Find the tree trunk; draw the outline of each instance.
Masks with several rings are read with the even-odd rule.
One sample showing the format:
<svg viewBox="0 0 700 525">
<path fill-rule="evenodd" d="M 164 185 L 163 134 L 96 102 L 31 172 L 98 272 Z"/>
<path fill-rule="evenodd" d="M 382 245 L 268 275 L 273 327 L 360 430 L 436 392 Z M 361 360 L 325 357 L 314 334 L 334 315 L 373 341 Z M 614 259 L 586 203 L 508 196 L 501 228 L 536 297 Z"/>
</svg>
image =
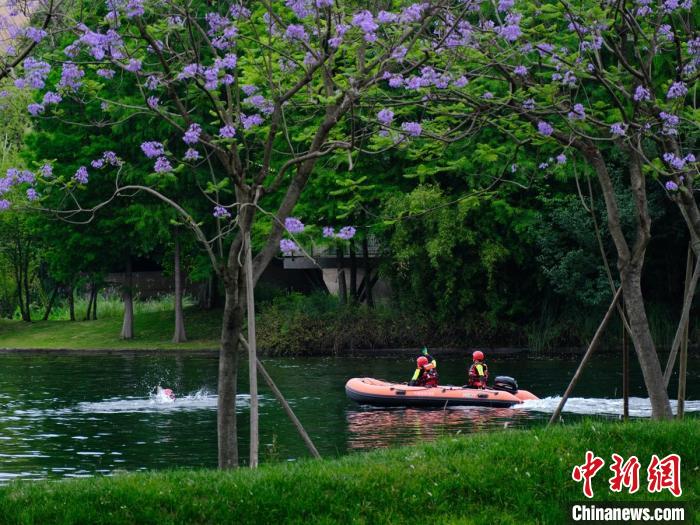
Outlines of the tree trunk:
<svg viewBox="0 0 700 525">
<path fill-rule="evenodd" d="M 240 284 L 240 276 L 236 275 L 235 282 L 226 284 L 225 304 L 223 316 L 219 358 L 217 424 L 218 444 L 218 468 L 229 469 L 238 467 L 237 425 L 236 416 L 236 402 L 239 340 L 243 323 L 243 310 L 239 294 Z"/>
<path fill-rule="evenodd" d="M 70 321 L 74 321 L 76 320 L 75 315 L 75 306 L 74 293 L 74 289 L 72 285 L 71 284 L 68 288 L 68 295 L 69 311 Z"/>
<path fill-rule="evenodd" d="M 29 283 L 29 243 L 28 241 L 24 251 L 23 272 L 24 289 L 25 297 L 25 303 L 26 317 L 24 320 L 27 322 L 31 322 L 31 301 Z"/>
<path fill-rule="evenodd" d="M 356 303 L 358 298 L 357 285 L 357 261 L 355 251 L 355 245 L 354 240 L 350 240 L 349 246 L 350 254 L 350 298 L 351 302 Z"/>
<path fill-rule="evenodd" d="M 126 261 L 125 282 L 123 288 L 124 313 L 122 329 L 120 335 L 121 339 L 132 339 L 134 335 L 133 332 L 134 315 L 133 306 L 133 283 L 132 262 L 129 254 Z"/>
<path fill-rule="evenodd" d="M 43 317 L 43 321 L 47 321 L 48 320 L 53 307 L 53 306 L 59 287 L 58 285 L 55 285 L 51 295 Z"/>
<path fill-rule="evenodd" d="M 98 287 L 97 283 L 93 281 L 91 286 L 92 304 L 92 313 L 91 320 L 97 320 L 97 307 L 98 291 Z"/>
<path fill-rule="evenodd" d="M 91 318 L 92 310 L 92 306 L 94 298 L 92 283 L 90 286 L 90 290 L 88 298 L 88 301 L 85 314 L 83 320 L 88 322 Z"/>
<path fill-rule="evenodd" d="M 22 320 L 27 322 L 24 304 L 23 283 L 22 268 L 23 268 L 21 256 L 21 248 L 19 238 L 15 237 L 15 252 L 13 258 L 13 264 L 16 284 L 16 288 L 18 303 Z"/>
<path fill-rule="evenodd" d="M 634 198 L 635 208 L 636 237 L 633 250 L 630 249 L 622 229 L 619 207 L 610 175 L 602 155 L 594 145 L 589 144 L 582 152 L 594 168 L 600 184 L 607 211 L 609 231 L 615 245 L 618 257 L 618 264 L 625 307 L 630 325 L 631 336 L 641 367 L 652 410 L 652 419 L 669 419 L 672 415 L 669 398 L 665 386 L 658 356 L 649 327 L 641 287 L 641 277 L 646 247 L 650 238 L 651 221 L 647 207 L 645 183 L 641 168 L 639 156 L 634 151 L 628 150 L 630 157 L 629 173 L 630 177 L 630 192 Z"/>
<path fill-rule="evenodd" d="M 250 231 L 246 231 L 244 235 L 244 242 L 246 254 L 245 265 L 247 318 L 248 328 L 249 385 L 250 385 L 250 443 L 249 468 L 257 468 L 258 464 L 259 432 L 258 434 L 258 399 L 257 376 L 257 352 L 255 318 L 254 286 L 253 281 L 252 251 Z"/>
<path fill-rule="evenodd" d="M 365 276 L 364 280 L 365 284 L 365 292 L 366 302 L 369 307 L 374 308 L 374 302 L 372 293 L 371 272 L 371 265 L 369 256 L 368 241 L 367 236 L 365 236 L 362 241 L 363 255 L 365 271 Z"/>
<path fill-rule="evenodd" d="M 174 268 L 175 290 L 174 299 L 175 303 L 174 307 L 175 311 L 175 329 L 172 341 L 176 343 L 186 342 L 187 339 L 185 330 L 182 300 L 182 287 L 180 243 L 177 228 L 174 229 Z"/>
<path fill-rule="evenodd" d="M 668 394 L 666 389 L 660 362 L 654 344 L 644 306 L 644 301 L 641 289 L 641 263 L 631 263 L 628 268 L 622 275 L 622 284 L 626 311 L 630 325 L 632 340 L 636 350 L 651 404 L 653 419 L 668 419 L 672 417 L 672 413 Z"/>
<path fill-rule="evenodd" d="M 344 257 L 343 250 L 340 246 L 336 250 L 337 271 L 338 287 L 338 291 L 340 302 L 345 305 L 347 301 L 347 288 L 344 269 Z"/>
</svg>

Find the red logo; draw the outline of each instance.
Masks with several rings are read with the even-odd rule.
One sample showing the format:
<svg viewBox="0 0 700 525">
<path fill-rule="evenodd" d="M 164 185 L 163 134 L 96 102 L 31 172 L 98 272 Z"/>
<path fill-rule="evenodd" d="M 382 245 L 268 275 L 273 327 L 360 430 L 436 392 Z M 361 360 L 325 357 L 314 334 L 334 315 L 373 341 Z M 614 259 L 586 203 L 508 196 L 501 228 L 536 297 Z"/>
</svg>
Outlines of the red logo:
<svg viewBox="0 0 700 525">
<path fill-rule="evenodd" d="M 681 457 L 676 454 L 671 454 L 660 460 L 657 455 L 653 455 L 647 471 L 648 475 L 648 491 L 651 493 L 656 492 L 660 492 L 664 489 L 668 489 L 675 497 L 679 497 L 682 493 L 680 478 Z"/>
<path fill-rule="evenodd" d="M 647 478 L 648 482 L 647 489 L 649 493 L 660 492 L 666 489 L 677 498 L 682 492 L 680 475 L 681 459 L 678 454 L 670 454 L 662 459 L 653 454 L 647 469 Z M 637 457 L 632 455 L 628 460 L 613 452 L 612 457 L 613 462 L 609 467 L 613 474 L 608 480 L 610 491 L 621 493 L 625 487 L 630 494 L 637 492 L 641 486 L 639 477 L 641 465 Z M 592 480 L 601 468 L 606 464 L 602 458 L 596 456 L 592 451 L 586 451 L 585 462 L 581 465 L 577 465 L 573 468 L 572 475 L 573 480 L 577 482 L 583 481 L 583 494 L 588 498 L 593 498 Z"/>
<path fill-rule="evenodd" d="M 572 472 L 572 478 L 577 482 L 584 481 L 583 493 L 586 497 L 591 498 L 593 497 L 592 483 L 591 484 L 592 479 L 600 469 L 604 466 L 605 462 L 602 458 L 597 457 L 590 451 L 586 451 L 586 460 L 584 464 L 575 466 Z"/>
</svg>

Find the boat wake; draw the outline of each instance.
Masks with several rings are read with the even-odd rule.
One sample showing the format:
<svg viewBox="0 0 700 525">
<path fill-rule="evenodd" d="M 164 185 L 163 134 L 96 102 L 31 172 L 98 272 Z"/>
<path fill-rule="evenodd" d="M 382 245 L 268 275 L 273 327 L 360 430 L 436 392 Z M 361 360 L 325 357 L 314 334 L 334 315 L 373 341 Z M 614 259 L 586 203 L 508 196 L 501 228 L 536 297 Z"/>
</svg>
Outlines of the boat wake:
<svg viewBox="0 0 700 525">
<path fill-rule="evenodd" d="M 623 412 L 623 399 L 589 398 L 579 398 L 573 397 L 568 399 L 562 412 L 583 415 L 592 415 L 621 416 Z M 528 400 L 516 408 L 535 412 L 554 413 L 561 399 L 560 395 L 536 400 Z M 651 406 L 649 398 L 629 397 L 629 414 L 633 417 L 651 417 Z M 700 412 L 700 400 L 685 401 L 685 412 Z M 672 399 L 671 403 L 674 413 L 676 412 L 677 402 Z"/>
</svg>

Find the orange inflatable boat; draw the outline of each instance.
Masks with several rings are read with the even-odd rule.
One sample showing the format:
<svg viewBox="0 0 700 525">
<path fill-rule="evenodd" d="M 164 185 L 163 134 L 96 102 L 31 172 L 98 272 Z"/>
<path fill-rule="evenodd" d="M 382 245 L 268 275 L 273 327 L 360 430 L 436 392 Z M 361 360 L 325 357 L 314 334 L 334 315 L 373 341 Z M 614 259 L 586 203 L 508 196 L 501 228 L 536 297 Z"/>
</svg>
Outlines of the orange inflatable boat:
<svg viewBox="0 0 700 525">
<path fill-rule="evenodd" d="M 495 379 L 493 388 L 479 389 L 445 385 L 431 388 L 389 382 L 372 378 L 351 378 L 345 385 L 346 395 L 357 403 L 378 406 L 446 407 L 451 406 L 508 407 L 519 404 L 526 400 L 540 399 L 528 391 L 519 389 L 514 379 L 506 376 L 500 376 Z"/>
</svg>

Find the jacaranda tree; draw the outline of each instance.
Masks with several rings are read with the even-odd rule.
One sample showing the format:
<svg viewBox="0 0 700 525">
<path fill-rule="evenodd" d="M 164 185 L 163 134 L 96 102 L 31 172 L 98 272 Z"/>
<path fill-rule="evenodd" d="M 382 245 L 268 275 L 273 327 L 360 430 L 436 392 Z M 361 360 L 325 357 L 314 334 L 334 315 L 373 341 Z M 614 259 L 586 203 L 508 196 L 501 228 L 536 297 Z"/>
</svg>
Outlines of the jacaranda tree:
<svg viewBox="0 0 700 525">
<path fill-rule="evenodd" d="M 378 102 L 388 77 L 397 71 L 407 75 L 419 66 L 405 60 L 408 55 L 422 55 L 429 62 L 435 54 L 435 29 L 450 31 L 449 2 L 439 1 L 416 4 L 394 2 L 392 10 L 365 10 L 365 3 L 293 0 L 283 2 L 219 2 L 214 5 L 196 1 L 109 0 L 106 5 L 83 11 L 70 27 L 75 39 L 61 51 L 52 51 L 52 42 L 47 40 L 44 54 L 27 59 L 15 82 L 40 91 L 27 111 L 41 118 L 80 119 L 80 111 L 64 114 L 61 108 L 69 102 L 84 107 L 83 115 L 92 115 L 96 106 L 105 114 L 98 119 L 84 119 L 82 124 L 102 126 L 147 112 L 154 118 L 154 136 L 140 145 L 143 155 L 153 160 L 153 174 L 140 183 L 125 182 L 130 167 L 123 159 L 129 152 L 106 151 L 68 176 L 60 175 L 47 164 L 37 172 L 13 172 L 2 181 L 5 186 L 21 186 L 31 200 L 39 201 L 58 192 L 65 194 L 63 210 L 57 210 L 65 219 L 95 213 L 115 198 L 147 193 L 173 207 L 194 232 L 223 283 L 226 293 L 221 336 L 218 399 L 219 466 L 226 468 L 238 465 L 235 406 L 239 343 L 246 305 L 245 248 L 251 231 L 265 230 L 265 237 L 252 262 L 252 279 L 256 282 L 275 254 L 296 249 L 294 238 L 282 238 L 300 232 L 305 226 L 290 215 L 318 162 L 342 149 L 352 155 L 361 139 L 387 127 L 387 115 L 394 113 L 386 101 Z M 219 227 L 215 236 L 209 238 L 201 224 L 211 217 L 196 217 L 163 188 L 162 181 L 201 165 L 211 168 L 201 193 Z M 95 177 L 113 179 L 115 191 L 102 203 L 88 207 L 81 206 L 81 193 Z M 383 132 L 397 145 L 422 134 L 417 116 Z M 134 82 L 141 94 L 141 102 L 108 99 L 107 84 L 116 82 Z M 340 239 L 351 236 L 352 228 L 339 231 Z M 221 239 L 227 248 L 223 256 L 216 249 Z M 166 122 L 167 132 L 157 132 Z"/>
<path fill-rule="evenodd" d="M 617 263 L 629 329 L 640 362 L 655 418 L 671 417 L 671 409 L 659 358 L 649 327 L 641 285 L 645 253 L 651 237 L 651 219 L 648 208 L 648 191 L 663 192 L 677 204 L 696 256 L 700 256 L 700 217 L 694 184 L 698 166 L 694 152 L 698 140 L 696 94 L 700 64 L 700 41 L 695 24 L 697 13 L 692 11 L 692 0 L 651 0 L 519 2 L 502 0 L 488 4 L 475 1 L 460 2 L 451 19 L 438 44 L 440 67 L 422 67 L 420 74 L 406 75 L 396 71 L 387 81 L 396 90 L 393 98 L 408 103 L 430 97 L 433 101 L 423 118 L 424 134 L 447 135 L 458 141 L 486 127 L 500 130 L 502 136 L 520 147 L 520 155 L 506 161 L 513 172 L 524 169 L 545 174 L 575 156 L 597 178 L 606 208 L 609 229 L 617 254 Z M 633 236 L 625 236 L 610 166 L 621 150 L 628 166 L 622 183 L 635 203 Z M 677 334 L 682 332 L 700 272 L 700 265 L 696 265 Z M 418 67 L 423 57 L 412 54 L 405 59 Z M 531 148 L 541 156 L 536 168 L 532 168 Z M 452 79 L 461 72 L 458 87 Z"/>
</svg>

